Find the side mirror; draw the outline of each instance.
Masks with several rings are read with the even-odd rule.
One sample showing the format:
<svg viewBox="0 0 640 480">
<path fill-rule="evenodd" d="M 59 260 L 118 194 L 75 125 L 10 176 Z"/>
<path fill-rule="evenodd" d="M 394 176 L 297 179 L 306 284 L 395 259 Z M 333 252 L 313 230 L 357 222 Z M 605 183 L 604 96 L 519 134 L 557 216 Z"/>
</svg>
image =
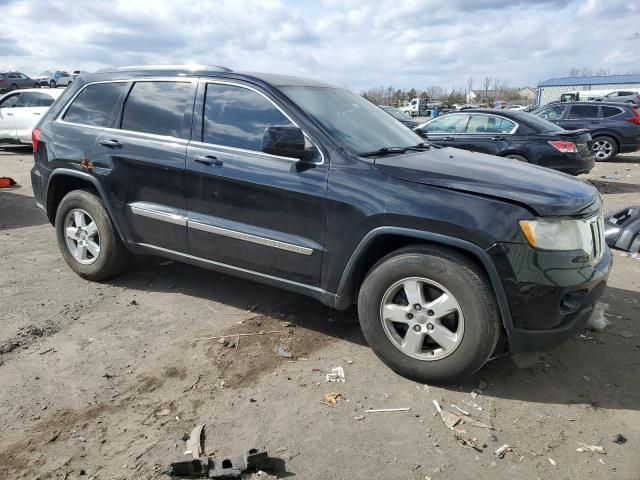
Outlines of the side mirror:
<svg viewBox="0 0 640 480">
<path fill-rule="evenodd" d="M 414 132 L 420 136 L 424 138 L 426 138 L 426 136 L 428 132 L 426 127 L 420 128 L 421 127 L 416 127 L 415 129 L 414 127 Z"/>
<path fill-rule="evenodd" d="M 314 149 L 305 149 L 305 138 L 301 129 L 293 126 L 276 126 L 272 127 L 266 127 L 264 131 L 262 140 L 261 151 L 269 154 L 306 160 L 310 159 L 313 155 Z"/>
</svg>

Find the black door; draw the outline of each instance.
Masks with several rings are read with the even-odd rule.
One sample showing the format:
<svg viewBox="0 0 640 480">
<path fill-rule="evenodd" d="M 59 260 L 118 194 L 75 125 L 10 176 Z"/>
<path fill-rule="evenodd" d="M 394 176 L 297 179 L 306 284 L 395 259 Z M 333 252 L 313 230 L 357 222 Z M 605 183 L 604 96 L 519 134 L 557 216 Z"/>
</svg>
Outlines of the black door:
<svg viewBox="0 0 640 480">
<path fill-rule="evenodd" d="M 511 120 L 494 114 L 475 113 L 471 114 L 464 131 L 460 134 L 456 136 L 456 147 L 472 151 L 495 155 L 499 155 L 503 152 L 507 151 L 514 138 L 514 134 L 517 128 L 517 124 Z"/>
<path fill-rule="evenodd" d="M 569 106 L 569 110 L 560 124 L 560 125 L 567 130 L 573 130 L 585 128 L 588 129 L 596 129 L 600 124 L 601 120 L 599 120 L 599 105 L 596 104 L 592 105 L 576 104 Z"/>
<path fill-rule="evenodd" d="M 442 116 L 428 122 L 422 129 L 423 136 L 433 143 L 443 146 L 459 147 L 458 142 L 458 135 L 464 132 L 469 116 L 468 114 L 454 113 Z"/>
<path fill-rule="evenodd" d="M 197 80 L 184 79 L 175 81 L 147 80 L 134 83 L 124 103 L 123 109 L 115 127 L 99 133 L 92 157 L 95 165 L 108 169 L 109 174 L 102 183 L 108 186 L 112 205 L 118 212 L 128 233 L 128 238 L 134 242 L 186 253 L 188 249 L 186 224 L 185 173 L 185 161 Z"/>
<path fill-rule="evenodd" d="M 558 125 L 562 124 L 563 117 L 565 112 L 567 108 L 567 104 L 562 104 L 558 105 L 552 105 L 544 108 L 537 112 L 536 115 L 546 120 Z"/>
<path fill-rule="evenodd" d="M 328 166 L 319 150 L 311 162 L 266 154 L 261 151 L 262 137 L 267 126 L 289 126 L 293 123 L 267 94 L 253 87 L 233 82 L 201 82 L 196 105 L 194 137 L 188 149 L 187 178 L 190 254 L 237 268 L 311 285 L 318 285 L 324 246 L 327 219 L 326 198 Z"/>
</svg>

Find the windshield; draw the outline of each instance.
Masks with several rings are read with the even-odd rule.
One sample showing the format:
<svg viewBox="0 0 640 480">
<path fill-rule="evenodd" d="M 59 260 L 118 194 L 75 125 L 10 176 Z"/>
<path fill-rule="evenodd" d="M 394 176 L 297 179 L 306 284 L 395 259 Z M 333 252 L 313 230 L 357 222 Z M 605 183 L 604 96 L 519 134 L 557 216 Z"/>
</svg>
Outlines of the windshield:
<svg viewBox="0 0 640 480">
<path fill-rule="evenodd" d="M 413 120 L 410 116 L 394 107 L 386 106 L 380 106 L 380 107 L 395 118 L 402 121 L 411 121 Z"/>
<path fill-rule="evenodd" d="M 525 112 L 521 113 L 523 119 L 532 126 L 540 131 L 540 133 L 551 133 L 560 131 L 565 129 L 545 119 L 540 117 L 536 113 L 540 110 L 537 110 L 532 113 L 527 113 Z"/>
<path fill-rule="evenodd" d="M 357 154 L 373 152 L 383 148 L 401 147 L 405 148 L 420 144 L 424 140 L 372 103 L 360 96 L 344 89 L 321 87 L 306 87 L 289 86 L 281 89 L 305 111 L 314 118 L 335 138 L 346 147 Z"/>
</svg>

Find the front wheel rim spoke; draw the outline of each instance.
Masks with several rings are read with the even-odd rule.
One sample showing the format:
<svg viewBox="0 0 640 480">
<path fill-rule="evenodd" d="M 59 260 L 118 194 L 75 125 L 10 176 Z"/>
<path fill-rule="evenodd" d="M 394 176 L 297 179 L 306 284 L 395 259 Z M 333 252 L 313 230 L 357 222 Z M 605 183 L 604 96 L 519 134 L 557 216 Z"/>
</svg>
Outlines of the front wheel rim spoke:
<svg viewBox="0 0 640 480">
<path fill-rule="evenodd" d="M 66 237 L 67 237 L 74 240 L 76 239 L 77 229 L 73 227 L 67 227 L 65 231 L 65 233 Z"/>
<path fill-rule="evenodd" d="M 84 215 L 82 212 L 78 210 L 74 212 L 74 218 L 75 226 L 78 227 L 83 227 L 85 226 L 85 222 Z"/>
<path fill-rule="evenodd" d="M 86 248 L 93 257 L 97 257 L 98 256 L 100 252 L 100 248 L 98 244 L 94 242 L 89 240 L 86 244 Z"/>
<path fill-rule="evenodd" d="M 86 247 L 81 245 L 77 245 L 74 256 L 80 261 L 86 261 L 87 257 L 87 249 Z"/>
<path fill-rule="evenodd" d="M 436 342 L 443 350 L 448 351 L 452 350 L 458 343 L 457 333 L 452 332 L 445 327 L 441 325 L 434 325 L 434 328 L 428 333 L 432 340 Z"/>
<path fill-rule="evenodd" d="M 403 340 L 402 345 L 402 350 L 410 354 L 417 354 L 421 353 L 425 335 L 423 332 L 418 332 L 410 328 L 407 332 Z"/>
<path fill-rule="evenodd" d="M 85 231 L 88 237 L 90 237 L 96 234 L 98 230 L 96 225 L 95 222 L 91 222 L 86 226 Z"/>
<path fill-rule="evenodd" d="M 422 283 L 415 279 L 411 279 L 403 282 L 403 288 L 408 301 L 410 305 L 420 304 L 419 305 L 424 304 L 424 297 L 422 289 Z"/>
<path fill-rule="evenodd" d="M 433 301 L 427 304 L 426 308 L 433 311 L 434 315 L 433 316 L 437 319 L 441 318 L 453 312 L 457 311 L 458 307 L 457 301 L 451 296 L 443 292 L 442 295 Z"/>
<path fill-rule="evenodd" d="M 407 316 L 409 307 L 393 304 L 388 304 L 383 307 L 383 316 L 385 321 L 395 323 L 408 323 L 408 319 Z"/>
</svg>

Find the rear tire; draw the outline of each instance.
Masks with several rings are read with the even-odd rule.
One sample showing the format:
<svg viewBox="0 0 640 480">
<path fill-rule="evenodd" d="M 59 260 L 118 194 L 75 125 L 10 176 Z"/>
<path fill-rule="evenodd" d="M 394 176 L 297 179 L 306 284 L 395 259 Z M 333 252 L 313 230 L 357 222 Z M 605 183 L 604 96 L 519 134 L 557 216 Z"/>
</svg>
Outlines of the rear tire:
<svg viewBox="0 0 640 480">
<path fill-rule="evenodd" d="M 90 191 L 82 190 L 76 190 L 67 194 L 60 203 L 56 212 L 55 225 L 58 244 L 63 257 L 72 270 L 85 279 L 95 281 L 101 281 L 119 274 L 127 265 L 130 255 L 121 240 L 100 198 Z"/>
<path fill-rule="evenodd" d="M 39 82 L 36 82 L 33 87 L 34 88 L 41 88 L 41 86 Z"/>
<path fill-rule="evenodd" d="M 50 88 L 56 88 L 57 86 L 55 81 L 53 80 L 52 79 L 49 83 Z"/>
<path fill-rule="evenodd" d="M 598 136 L 593 139 L 592 150 L 595 156 L 595 161 L 600 162 L 604 162 L 612 159 L 617 155 L 619 150 L 617 142 L 612 137 L 606 136 Z"/>
<path fill-rule="evenodd" d="M 11 91 L 13 91 L 18 89 L 18 85 L 16 84 L 12 84 L 9 89 Z"/>
<path fill-rule="evenodd" d="M 521 155 L 515 154 L 509 154 L 504 157 L 516 160 L 521 162 L 528 163 L 528 159 L 525 157 Z"/>
<path fill-rule="evenodd" d="M 422 383 L 454 383 L 469 377 L 482 367 L 495 349 L 501 330 L 497 306 L 489 281 L 483 271 L 464 256 L 454 251 L 427 246 L 413 246 L 396 251 L 379 261 L 367 275 L 360 289 L 358 304 L 359 319 L 363 333 L 369 345 L 383 362 L 398 374 Z"/>
</svg>

